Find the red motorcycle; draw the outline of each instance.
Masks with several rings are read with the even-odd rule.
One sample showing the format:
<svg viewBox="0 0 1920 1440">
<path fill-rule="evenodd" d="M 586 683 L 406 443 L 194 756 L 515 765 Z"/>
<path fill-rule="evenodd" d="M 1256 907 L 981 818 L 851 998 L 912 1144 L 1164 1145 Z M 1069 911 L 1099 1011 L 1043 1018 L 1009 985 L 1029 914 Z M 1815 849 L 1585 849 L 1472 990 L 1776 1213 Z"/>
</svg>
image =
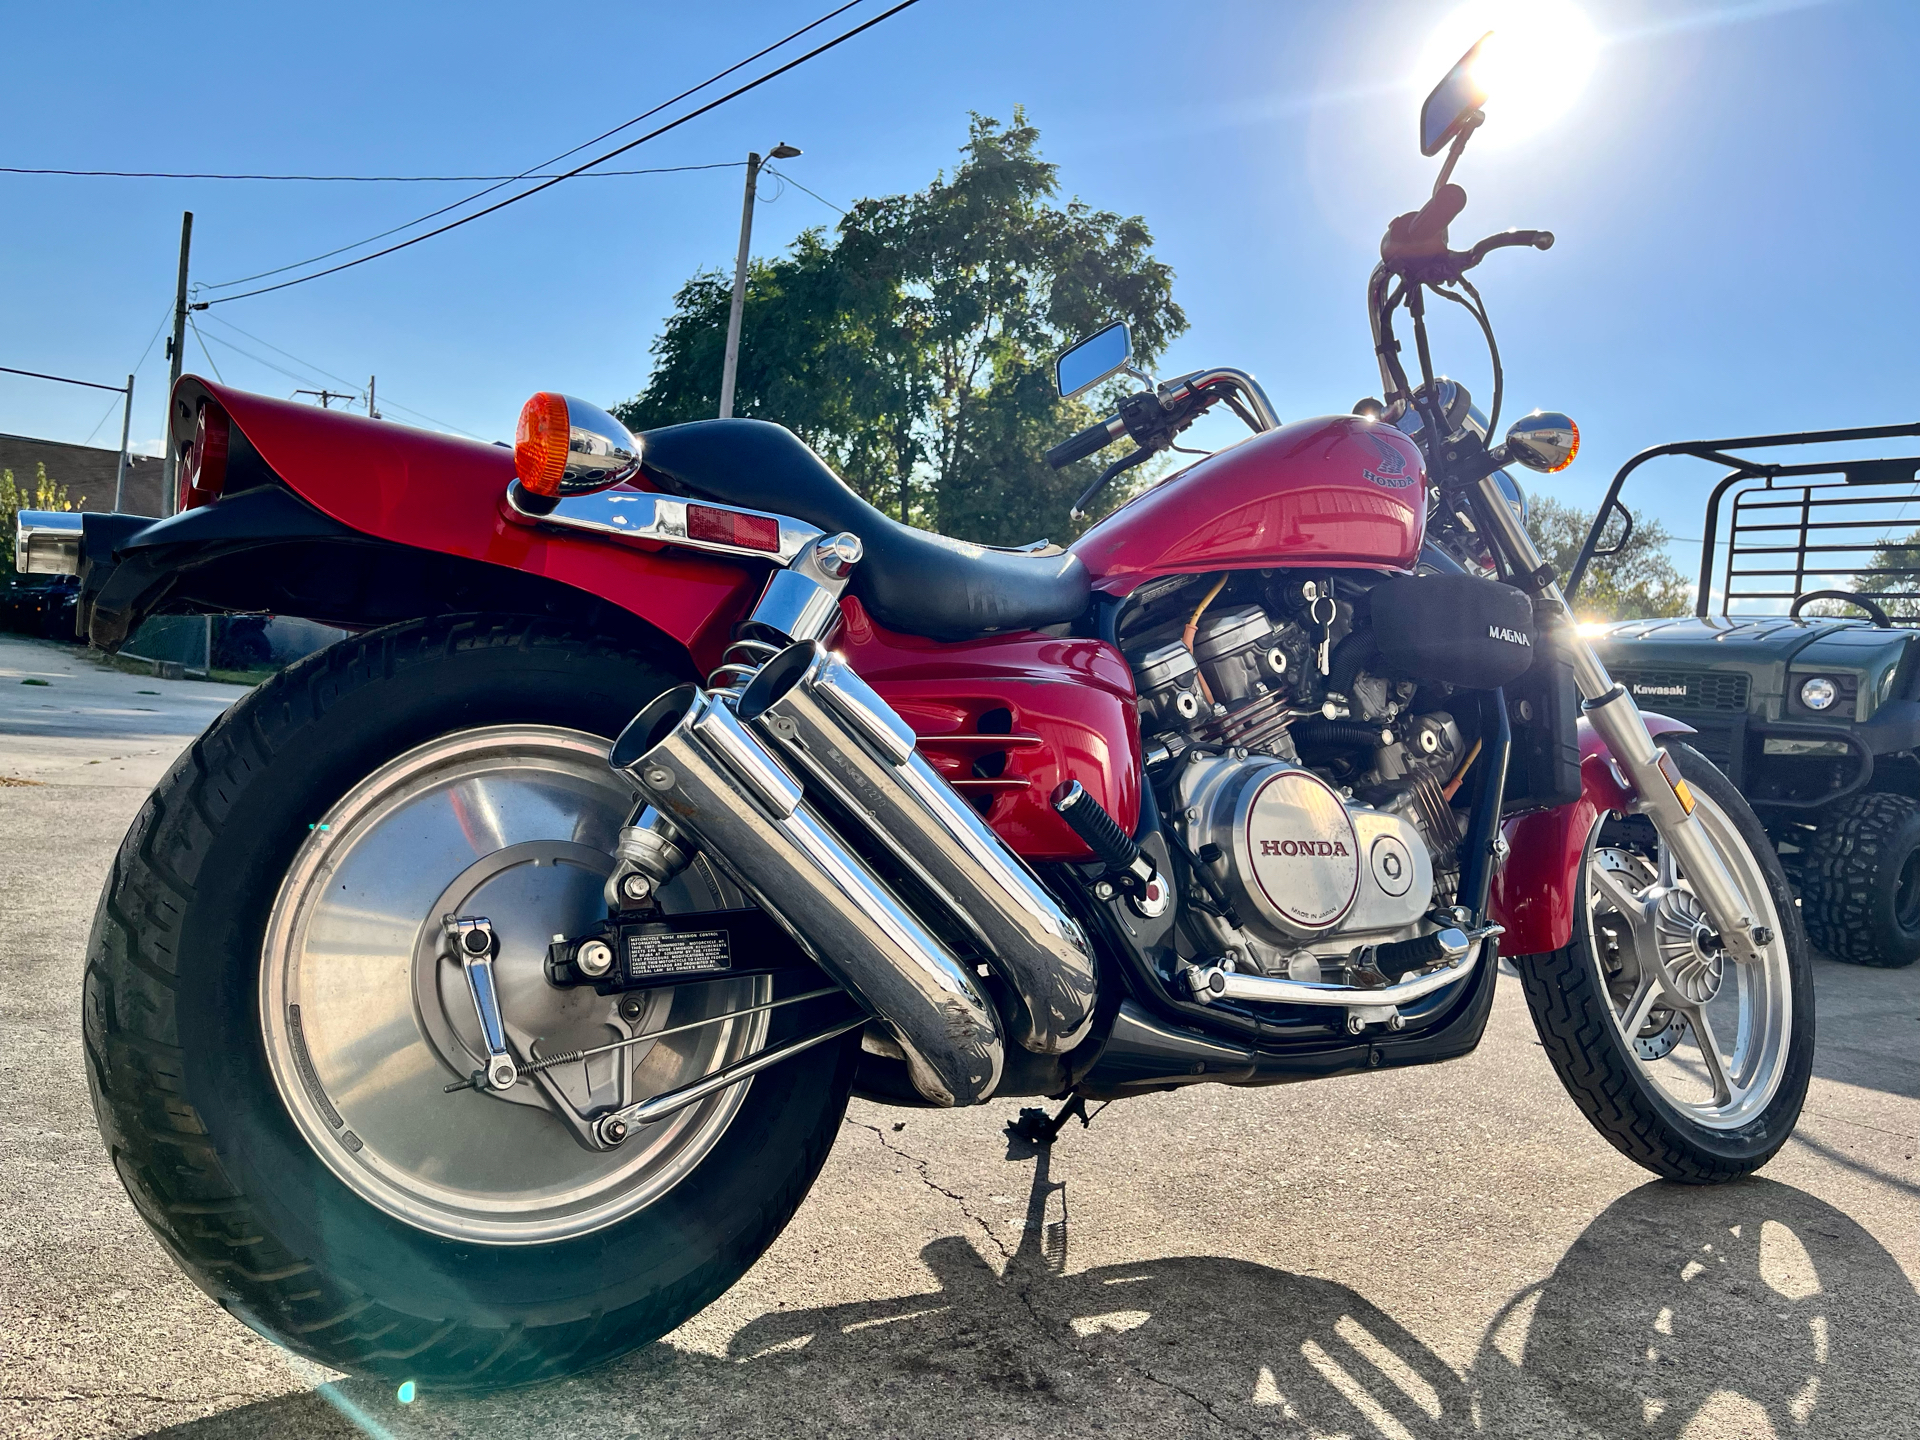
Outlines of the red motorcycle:
<svg viewBox="0 0 1920 1440">
<path fill-rule="evenodd" d="M 1432 366 L 1424 315 L 1431 294 L 1486 314 L 1465 274 L 1499 246 L 1552 244 L 1536 231 L 1447 248 L 1465 194 L 1448 179 L 1481 115 L 1471 52 L 1425 104 L 1423 152 L 1452 145 L 1430 200 L 1390 226 L 1367 298 L 1385 394 L 1348 415 L 1282 424 L 1250 375 L 1222 368 L 1146 386 L 1050 457 L 1060 465 L 1129 439 L 1104 481 L 1160 450 L 1209 407 L 1225 404 L 1256 433 L 1126 503 L 1069 548 L 989 549 L 903 527 L 864 503 L 785 428 L 746 419 L 683 424 L 635 437 L 591 404 L 547 393 L 530 400 L 510 451 L 183 380 L 170 401 L 181 479 L 173 517 L 22 515 L 22 568 L 78 572 L 82 626 L 108 650 L 157 611 L 296 613 L 359 632 L 255 689 L 187 750 L 144 807 L 112 866 L 85 965 L 85 1045 L 99 1125 L 136 1206 L 189 1274 L 243 1322 L 326 1365 L 459 1387 L 521 1383 L 589 1367 L 671 1330 L 731 1286 L 794 1214 L 833 1143 L 849 1094 L 918 1107 L 1051 1095 L 1016 1128 L 1043 1143 L 1090 1102 L 1204 1082 L 1255 1086 L 1452 1059 L 1480 1041 L 1504 948 L 1567 1091 L 1613 1145 L 1663 1177 L 1716 1183 L 1764 1165 L 1793 1127 L 1810 1077 L 1813 1010 L 1807 945 L 1782 871 L 1746 803 L 1669 720 L 1642 715 L 1578 637 L 1502 466 L 1563 469 L 1578 445 L 1571 420 L 1535 412 L 1491 445 L 1491 421 Z M 1066 394 L 1127 371 L 1127 336 L 1115 326 L 1059 358 Z M 1405 374 L 1393 319 L 1407 312 L 1420 380 Z"/>
</svg>

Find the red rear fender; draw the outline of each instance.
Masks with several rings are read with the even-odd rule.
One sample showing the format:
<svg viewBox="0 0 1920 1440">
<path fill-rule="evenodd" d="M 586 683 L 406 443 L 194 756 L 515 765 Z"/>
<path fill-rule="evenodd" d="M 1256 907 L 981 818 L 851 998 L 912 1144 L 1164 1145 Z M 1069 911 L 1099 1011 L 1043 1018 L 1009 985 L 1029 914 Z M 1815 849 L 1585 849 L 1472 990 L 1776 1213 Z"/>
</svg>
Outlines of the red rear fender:
<svg viewBox="0 0 1920 1440">
<path fill-rule="evenodd" d="M 1490 889 L 1490 918 L 1508 928 L 1500 943 L 1502 953 L 1515 956 L 1547 953 L 1564 947 L 1570 939 L 1577 901 L 1579 867 L 1589 835 L 1602 812 L 1626 808 L 1632 795 L 1615 779 L 1612 756 L 1589 722 L 1582 718 L 1578 723 L 1583 793 L 1579 800 L 1556 809 L 1517 816 L 1503 826 L 1510 850 Z M 1663 715 L 1642 713 L 1651 734 L 1694 734 L 1693 728 Z"/>
<path fill-rule="evenodd" d="M 514 474 L 512 452 L 507 448 L 252 394 L 190 376 L 184 378 L 174 396 L 174 434 L 181 444 L 192 440 L 201 399 L 216 402 L 281 481 L 308 503 L 353 530 L 387 541 L 546 577 L 632 612 L 687 648 L 702 672 L 718 662 L 733 623 L 744 614 L 764 583 L 765 567 L 642 542 L 620 542 L 540 530 L 507 517 L 503 495 Z"/>
</svg>

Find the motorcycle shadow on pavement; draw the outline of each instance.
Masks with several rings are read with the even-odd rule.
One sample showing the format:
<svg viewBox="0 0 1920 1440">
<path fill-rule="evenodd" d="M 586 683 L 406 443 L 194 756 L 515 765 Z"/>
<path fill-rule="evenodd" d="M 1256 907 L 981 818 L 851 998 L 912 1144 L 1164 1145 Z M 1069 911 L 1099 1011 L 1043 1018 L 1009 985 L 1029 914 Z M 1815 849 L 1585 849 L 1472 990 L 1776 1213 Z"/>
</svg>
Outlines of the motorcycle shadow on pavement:
<svg viewBox="0 0 1920 1440">
<path fill-rule="evenodd" d="M 1583 1233 L 1546 1279 L 1502 1306 L 1465 1372 L 1455 1369 L 1374 1303 L 1344 1285 L 1221 1256 L 1173 1257 L 1067 1273 L 1067 1185 L 1049 1179 L 1049 1154 L 1019 1147 L 1008 1158 L 1035 1162 L 1024 1224 L 1000 1271 L 964 1235 L 938 1238 L 920 1252 L 937 1284 L 920 1295 L 761 1315 L 736 1333 L 722 1357 L 655 1346 L 595 1373 L 552 1385 L 479 1397 L 425 1395 L 402 1407 L 388 1384 L 351 1380 L 154 1433 L 177 1440 L 326 1436 L 619 1435 L 1129 1436 L 1262 1435 L 1439 1439 L 1464 1435 L 1570 1437 L 1892 1436 L 1920 1410 L 1920 1386 L 1910 1361 L 1920 1347 L 1914 1288 L 1891 1255 L 1842 1212 L 1790 1186 L 1759 1179 L 1708 1189 L 1649 1182 L 1616 1200 Z"/>
</svg>

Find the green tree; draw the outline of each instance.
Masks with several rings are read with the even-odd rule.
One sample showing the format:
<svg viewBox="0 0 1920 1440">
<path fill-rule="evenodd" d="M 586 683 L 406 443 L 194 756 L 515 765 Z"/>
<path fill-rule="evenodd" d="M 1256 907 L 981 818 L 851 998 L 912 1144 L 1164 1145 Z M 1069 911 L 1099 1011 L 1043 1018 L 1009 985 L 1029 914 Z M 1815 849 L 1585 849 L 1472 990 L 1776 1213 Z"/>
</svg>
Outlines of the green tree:
<svg viewBox="0 0 1920 1440">
<path fill-rule="evenodd" d="M 755 261 L 749 272 L 735 412 L 786 424 L 822 454 L 864 497 L 899 516 L 966 539 L 1001 544 L 1070 533 L 1069 505 L 1098 469 L 1092 460 L 1055 473 L 1044 464 L 1043 450 L 1096 417 L 1093 407 L 1052 394 L 1050 357 L 1071 340 L 1119 317 L 1131 325 L 1139 363 L 1149 365 L 1187 324 L 1171 295 L 1172 271 L 1151 256 L 1152 237 L 1143 219 L 1094 209 L 1078 199 L 1059 204 L 1057 168 L 1040 157 L 1038 130 L 1016 108 L 1011 126 L 975 114 L 958 168 L 916 193 L 859 201 L 832 234 L 810 230 L 781 259 Z M 616 412 L 639 429 L 715 414 L 731 284 L 711 270 L 684 284 L 654 350 L 656 366 L 644 390 Z"/>
<path fill-rule="evenodd" d="M 1875 547 L 1865 570 L 1853 577 L 1851 588 L 1855 591 L 1882 596 L 1877 602 L 1889 616 L 1908 618 L 1920 617 L 1920 528 Z M 1808 608 L 1815 613 L 1857 616 L 1863 614 L 1857 608 L 1838 602 L 1816 602 Z"/>
<path fill-rule="evenodd" d="M 1575 602 L 1580 618 L 1617 620 L 1683 615 L 1690 610 L 1693 591 L 1665 552 L 1671 537 L 1660 522 L 1635 514 L 1628 540 L 1617 555 L 1593 559 Z M 1547 561 L 1563 579 L 1569 574 L 1589 530 L 1591 519 L 1577 508 L 1553 498 L 1529 495 L 1527 529 Z M 1619 526 L 1612 523 L 1602 537 L 1602 548 L 1618 543 Z"/>
<path fill-rule="evenodd" d="M 31 485 L 18 485 L 11 469 L 0 469 L 0 536 L 5 538 L 0 547 L 0 583 L 8 583 L 18 578 L 12 541 L 16 528 L 16 517 L 21 510 L 73 511 L 84 507 L 85 497 L 70 502 L 67 487 L 49 479 L 44 464 L 36 464 L 36 477 Z"/>
</svg>

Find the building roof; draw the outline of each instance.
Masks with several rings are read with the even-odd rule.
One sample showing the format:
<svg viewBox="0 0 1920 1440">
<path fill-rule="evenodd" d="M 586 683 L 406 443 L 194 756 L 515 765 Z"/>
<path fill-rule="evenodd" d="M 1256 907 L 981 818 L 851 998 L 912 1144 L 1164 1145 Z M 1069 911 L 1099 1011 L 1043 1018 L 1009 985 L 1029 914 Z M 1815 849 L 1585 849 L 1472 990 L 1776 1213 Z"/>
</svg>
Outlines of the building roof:
<svg viewBox="0 0 1920 1440">
<path fill-rule="evenodd" d="M 44 465 L 48 479 L 67 487 L 69 502 L 77 509 L 109 511 L 115 508 L 115 483 L 119 451 L 0 433 L 0 470 L 11 470 L 18 484 L 30 485 L 36 476 L 36 465 Z M 154 516 L 162 515 L 162 462 L 158 457 L 132 456 L 129 460 L 121 509 L 126 513 Z"/>
</svg>

